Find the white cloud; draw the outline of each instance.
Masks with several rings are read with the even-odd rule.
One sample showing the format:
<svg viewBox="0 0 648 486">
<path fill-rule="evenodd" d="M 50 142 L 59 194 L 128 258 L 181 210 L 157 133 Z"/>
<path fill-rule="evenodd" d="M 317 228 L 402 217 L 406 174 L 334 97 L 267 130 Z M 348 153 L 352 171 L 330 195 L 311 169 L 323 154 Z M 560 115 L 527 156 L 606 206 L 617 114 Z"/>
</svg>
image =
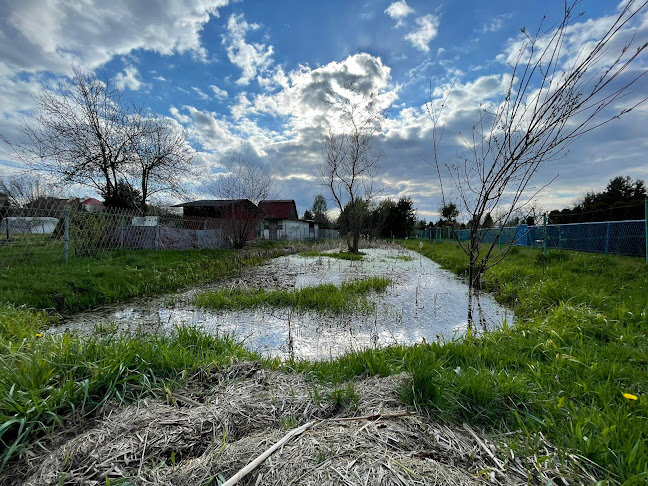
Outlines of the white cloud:
<svg viewBox="0 0 648 486">
<path fill-rule="evenodd" d="M 397 27 L 401 26 L 405 17 L 414 12 L 414 10 L 407 4 L 405 0 L 399 0 L 391 4 L 385 9 L 384 13 L 388 15 L 393 19 L 397 20 Z"/>
<path fill-rule="evenodd" d="M 14 39 L 13 42 L 0 42 L 0 57 L 2 63 L 13 68 L 32 72 L 39 71 L 68 72 L 72 63 L 87 69 L 93 69 L 104 64 L 118 55 L 126 55 L 137 49 L 149 50 L 164 55 L 175 53 L 193 52 L 196 57 L 205 59 L 207 54 L 201 43 L 200 32 L 211 16 L 218 16 L 218 8 L 228 5 L 229 0 L 143 0 L 135 2 L 128 0 L 115 0 L 108 3 L 101 0 L 87 0 L 83 2 L 64 2 L 33 0 L 14 2 L 10 0 L 0 0 L 0 9 L 3 13 L 3 18 L 0 22 L 0 38 Z"/>
<path fill-rule="evenodd" d="M 226 90 L 222 89 L 217 86 L 213 85 L 208 86 L 212 91 L 213 92 L 215 97 L 220 100 L 226 99 L 228 97 L 228 93 Z"/>
<path fill-rule="evenodd" d="M 513 16 L 510 14 L 503 14 L 497 16 L 493 18 L 488 22 L 482 25 L 477 31 L 483 33 L 496 32 L 502 29 L 506 20 L 510 19 Z"/>
<path fill-rule="evenodd" d="M 165 80 L 167 79 L 162 76 L 156 76 L 153 78 L 159 81 L 163 81 L 161 82 L 167 81 Z"/>
<path fill-rule="evenodd" d="M 247 114 L 248 110 L 252 103 L 248 100 L 246 92 L 242 92 L 237 95 L 236 100 L 236 104 L 231 107 L 231 112 L 234 119 L 238 120 Z"/>
<path fill-rule="evenodd" d="M 243 14 L 234 14 L 229 17 L 227 27 L 228 33 L 223 38 L 223 43 L 226 47 L 227 54 L 230 61 L 242 70 L 242 76 L 235 82 L 239 85 L 247 85 L 259 74 L 261 74 L 268 70 L 272 64 L 273 47 L 258 43 L 251 43 L 246 42 L 246 36 L 249 31 L 259 30 L 260 24 L 250 24 L 244 19 Z"/>
<path fill-rule="evenodd" d="M 313 69 L 306 66 L 302 66 L 284 76 L 282 88 L 278 93 L 258 95 L 253 102 L 255 112 L 270 114 L 274 116 L 287 117 L 291 128 L 297 130 L 319 130 L 326 119 L 334 115 L 324 101 L 329 90 L 341 92 L 345 83 L 353 81 L 360 94 L 367 95 L 372 92 L 378 92 L 378 102 L 382 108 L 388 108 L 397 97 L 397 91 L 390 85 L 391 69 L 383 64 L 380 58 L 364 53 L 358 53 L 340 62 L 335 62 Z"/>
<path fill-rule="evenodd" d="M 199 88 L 197 87 L 193 87 L 192 85 L 192 90 L 199 95 L 200 98 L 206 101 L 210 100 L 211 98 Z"/>
<path fill-rule="evenodd" d="M 179 110 L 174 106 L 172 105 L 169 110 L 169 111 L 173 117 L 174 118 L 179 122 L 183 124 L 187 124 L 191 121 L 191 117 L 181 114 Z"/>
<path fill-rule="evenodd" d="M 437 36 L 439 24 L 439 17 L 432 14 L 428 14 L 416 19 L 417 29 L 407 34 L 405 38 L 411 42 L 413 46 L 422 51 L 429 52 L 429 43 Z"/>
<path fill-rule="evenodd" d="M 132 91 L 136 91 L 139 90 L 143 83 L 139 80 L 139 72 L 137 68 L 133 66 L 127 66 L 124 71 L 117 74 L 114 79 L 115 86 L 122 91 L 127 88 Z"/>
</svg>

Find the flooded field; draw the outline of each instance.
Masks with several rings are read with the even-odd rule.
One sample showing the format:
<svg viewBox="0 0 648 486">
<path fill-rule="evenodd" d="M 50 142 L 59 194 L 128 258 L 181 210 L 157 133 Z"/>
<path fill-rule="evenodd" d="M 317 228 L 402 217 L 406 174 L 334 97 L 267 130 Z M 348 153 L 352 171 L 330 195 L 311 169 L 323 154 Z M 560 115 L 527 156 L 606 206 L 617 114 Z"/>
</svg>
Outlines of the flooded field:
<svg viewBox="0 0 648 486">
<path fill-rule="evenodd" d="M 233 334 L 244 341 L 249 348 L 271 356 L 322 359 L 337 356 L 347 351 L 392 344 L 412 344 L 424 340 L 449 339 L 464 334 L 468 326 L 468 289 L 465 283 L 430 260 L 414 252 L 394 247 L 362 250 L 365 255 L 361 261 L 349 261 L 320 256 L 310 257 L 294 255 L 277 258 L 265 265 L 247 270 L 244 275 L 221 282 L 219 288 L 281 289 L 300 288 L 329 283 L 338 284 L 374 276 L 387 277 L 393 281 L 385 292 L 370 297 L 374 304 L 373 310 L 362 314 L 324 314 L 316 312 L 266 308 L 238 311 L 218 311 L 200 308 L 192 304 L 194 294 L 210 288 L 193 289 L 187 292 L 113 306 L 70 316 L 63 322 L 62 327 L 85 333 L 125 331 L 167 332 L 182 324 L 199 327 L 208 332 Z M 501 325 L 504 319 L 513 320 L 512 312 L 498 305 L 490 295 L 481 295 L 473 304 L 471 325 L 478 332 Z"/>
</svg>

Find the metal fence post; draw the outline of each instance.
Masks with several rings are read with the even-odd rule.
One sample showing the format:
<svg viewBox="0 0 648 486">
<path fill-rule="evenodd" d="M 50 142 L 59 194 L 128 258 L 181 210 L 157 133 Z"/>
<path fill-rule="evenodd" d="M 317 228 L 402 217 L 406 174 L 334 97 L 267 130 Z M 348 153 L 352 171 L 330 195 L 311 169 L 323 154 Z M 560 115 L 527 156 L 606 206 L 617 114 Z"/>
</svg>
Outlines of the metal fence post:
<svg viewBox="0 0 648 486">
<path fill-rule="evenodd" d="M 156 222 L 155 244 L 155 250 L 157 251 L 159 250 L 160 242 L 160 231 L 159 216 Z"/>
<path fill-rule="evenodd" d="M 69 209 L 64 209 L 64 233 L 63 238 L 64 248 L 64 260 L 67 264 L 69 260 L 69 216 L 70 212 Z"/>
<path fill-rule="evenodd" d="M 502 250 L 502 240 L 503 226 L 503 222 L 502 224 L 501 222 L 500 227 L 498 238 L 499 252 L 503 251 Z"/>
<path fill-rule="evenodd" d="M 543 233 L 543 255 L 547 255 L 547 215 L 548 214 L 544 213 L 543 218 L 543 225 L 544 229 Z"/>
<path fill-rule="evenodd" d="M 607 222 L 606 227 L 606 235 L 605 250 L 605 254 L 607 254 L 609 253 L 609 249 L 610 229 L 610 222 Z"/>
<path fill-rule="evenodd" d="M 645 203 L 645 241 L 646 259 L 646 263 L 648 263 L 648 198 L 646 198 Z"/>
</svg>

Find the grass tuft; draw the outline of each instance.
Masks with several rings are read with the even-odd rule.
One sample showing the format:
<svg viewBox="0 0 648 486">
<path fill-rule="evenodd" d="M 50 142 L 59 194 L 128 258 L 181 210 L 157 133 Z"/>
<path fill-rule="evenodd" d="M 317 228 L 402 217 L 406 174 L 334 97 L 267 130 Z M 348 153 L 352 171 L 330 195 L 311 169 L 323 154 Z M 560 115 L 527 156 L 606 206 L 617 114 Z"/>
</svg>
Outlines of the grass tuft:
<svg viewBox="0 0 648 486">
<path fill-rule="evenodd" d="M 0 340 L 0 472 L 9 460 L 25 456 L 31 442 L 61 426 L 66 421 L 88 414 L 110 400 L 115 400 L 119 403 L 152 393 L 152 389 L 172 390 L 182 382 L 188 373 L 199 368 L 205 369 L 230 365 L 233 361 L 259 359 L 259 356 L 246 350 L 229 336 L 209 335 L 193 328 L 180 327 L 171 335 L 164 336 L 150 335 L 91 337 L 79 337 L 71 334 L 32 336 L 22 337 L 15 333 Z M 35 312 L 32 316 L 22 315 L 27 329 L 39 329 L 37 322 L 44 316 Z M 41 319 L 40 326 L 47 322 Z"/>
<path fill-rule="evenodd" d="M 360 252 L 361 253 L 341 252 L 329 252 L 309 251 L 299 253 L 300 256 L 309 257 L 326 257 L 344 260 L 355 261 L 362 260 L 365 254 Z"/>
<path fill-rule="evenodd" d="M 366 298 L 366 294 L 373 292 L 382 292 L 391 284 L 391 279 L 379 277 L 374 277 L 351 282 L 345 282 L 339 287 L 333 284 L 327 284 L 290 290 L 276 290 L 266 291 L 262 289 L 253 290 L 243 289 L 222 289 L 206 291 L 196 295 L 193 301 L 196 305 L 213 309 L 236 310 L 254 308 L 263 306 L 276 307 L 288 307 L 301 310 L 315 310 L 334 313 L 367 311 L 372 309 L 372 303 Z"/>
</svg>

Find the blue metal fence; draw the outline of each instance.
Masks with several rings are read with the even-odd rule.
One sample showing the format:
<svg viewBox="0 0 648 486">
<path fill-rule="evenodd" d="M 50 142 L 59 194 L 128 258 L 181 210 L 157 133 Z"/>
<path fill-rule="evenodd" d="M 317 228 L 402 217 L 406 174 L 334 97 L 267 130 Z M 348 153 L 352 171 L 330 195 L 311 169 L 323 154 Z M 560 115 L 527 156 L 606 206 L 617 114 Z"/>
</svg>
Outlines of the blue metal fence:
<svg viewBox="0 0 648 486">
<path fill-rule="evenodd" d="M 480 238 L 483 243 L 491 243 L 495 241 L 504 245 L 512 242 L 517 246 L 540 247 L 545 246 L 550 249 L 559 249 L 646 257 L 646 222 L 642 220 L 630 220 L 593 223 L 579 223 L 529 226 L 523 225 L 503 228 L 500 236 L 499 228 L 485 229 L 481 230 Z M 446 227 L 421 230 L 417 231 L 417 237 L 433 241 L 469 241 L 470 234 L 469 230 L 456 230 Z"/>
</svg>

